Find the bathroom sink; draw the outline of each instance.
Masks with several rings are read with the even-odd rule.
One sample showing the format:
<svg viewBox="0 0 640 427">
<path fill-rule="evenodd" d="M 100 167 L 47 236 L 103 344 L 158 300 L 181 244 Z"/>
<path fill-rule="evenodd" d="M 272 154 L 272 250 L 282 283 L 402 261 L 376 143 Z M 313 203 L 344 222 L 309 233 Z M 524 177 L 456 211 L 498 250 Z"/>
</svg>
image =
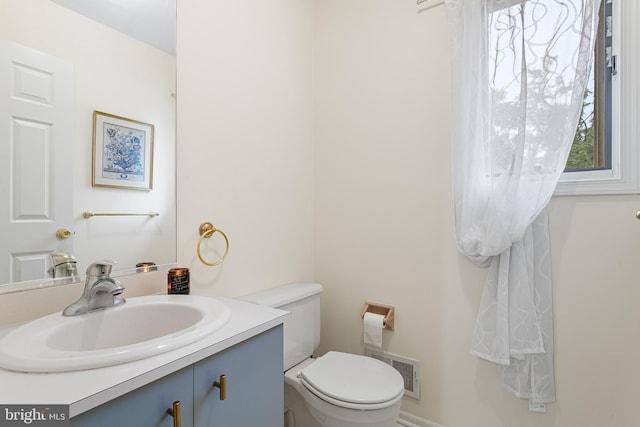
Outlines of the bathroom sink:
<svg viewBox="0 0 640 427">
<path fill-rule="evenodd" d="M 56 313 L 25 323 L 12 331 L 0 340 L 0 367 L 11 370 L 26 372 L 62 372 L 104 367 L 141 359 L 163 353 L 194 342 L 221 328 L 229 319 L 230 311 L 226 304 L 216 299 L 201 296 L 185 295 L 153 295 L 129 298 L 123 305 L 86 314 L 68 317 Z"/>
</svg>

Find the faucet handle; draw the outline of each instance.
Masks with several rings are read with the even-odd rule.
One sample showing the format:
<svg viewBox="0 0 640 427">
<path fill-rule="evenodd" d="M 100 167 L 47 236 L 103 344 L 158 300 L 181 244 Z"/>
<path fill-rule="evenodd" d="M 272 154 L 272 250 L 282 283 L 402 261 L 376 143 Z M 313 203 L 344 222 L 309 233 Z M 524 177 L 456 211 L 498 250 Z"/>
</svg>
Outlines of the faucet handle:
<svg viewBox="0 0 640 427">
<path fill-rule="evenodd" d="M 88 267 L 86 271 L 86 275 L 90 277 L 107 277 L 110 275 L 112 268 L 116 262 L 109 260 L 105 260 L 99 261 L 93 263 Z"/>
</svg>

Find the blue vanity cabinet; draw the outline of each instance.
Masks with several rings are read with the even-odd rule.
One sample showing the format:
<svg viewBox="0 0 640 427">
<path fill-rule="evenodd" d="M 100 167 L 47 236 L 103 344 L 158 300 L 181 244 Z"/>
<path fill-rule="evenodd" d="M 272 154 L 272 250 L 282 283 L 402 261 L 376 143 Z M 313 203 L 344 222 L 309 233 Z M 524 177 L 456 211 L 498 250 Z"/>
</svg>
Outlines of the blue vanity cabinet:
<svg viewBox="0 0 640 427">
<path fill-rule="evenodd" d="M 167 409 L 172 408 L 173 402 L 180 401 L 182 427 L 191 427 L 193 423 L 193 368 L 190 366 L 119 397 L 98 407 L 74 417 L 70 421 L 71 427 L 173 427 L 173 417 L 167 414 Z"/>
<path fill-rule="evenodd" d="M 250 426 L 271 427 L 282 427 L 283 423 L 283 337 L 282 326 L 278 326 L 259 335 L 238 344 L 221 353 L 212 356 L 194 365 L 194 407 L 195 427 L 246 427 Z M 226 375 L 226 399 L 221 401 L 221 390 L 213 385 L 214 381 L 220 382 L 220 375 Z"/>
<path fill-rule="evenodd" d="M 180 401 L 181 413 L 181 427 L 283 427 L 283 326 L 279 325 L 273 328 L 153 382 L 70 419 L 71 427 L 174 427 L 174 418 L 166 413 L 175 401 Z M 214 387 L 213 383 L 220 380 L 221 375 L 226 375 L 226 399 L 220 400 L 220 388 Z"/>
</svg>

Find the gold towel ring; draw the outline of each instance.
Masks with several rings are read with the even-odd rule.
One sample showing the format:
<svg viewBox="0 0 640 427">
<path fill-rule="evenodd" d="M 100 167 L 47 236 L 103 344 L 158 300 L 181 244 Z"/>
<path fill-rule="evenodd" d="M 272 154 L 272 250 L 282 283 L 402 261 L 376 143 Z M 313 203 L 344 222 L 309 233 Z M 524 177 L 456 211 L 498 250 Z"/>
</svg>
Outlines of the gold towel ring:
<svg viewBox="0 0 640 427">
<path fill-rule="evenodd" d="M 208 266 L 215 266 L 221 264 L 225 259 L 227 255 L 229 248 L 229 241 L 225 233 L 221 230 L 215 228 L 210 222 L 205 222 L 200 225 L 199 230 L 200 237 L 197 244 L 197 253 L 198 257 L 202 263 Z M 224 253 L 221 258 L 214 262 L 210 263 L 204 260 L 201 254 L 201 245 L 204 238 L 208 238 L 217 232 L 221 234 L 225 240 L 226 247 Z"/>
</svg>

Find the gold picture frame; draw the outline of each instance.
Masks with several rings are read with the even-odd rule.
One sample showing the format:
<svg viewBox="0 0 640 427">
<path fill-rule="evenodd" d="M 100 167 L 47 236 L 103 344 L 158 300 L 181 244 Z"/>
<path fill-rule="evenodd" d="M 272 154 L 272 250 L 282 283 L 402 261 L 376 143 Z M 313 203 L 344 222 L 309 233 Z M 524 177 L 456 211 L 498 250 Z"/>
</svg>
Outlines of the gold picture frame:
<svg viewBox="0 0 640 427">
<path fill-rule="evenodd" d="M 142 190 L 151 190 L 153 186 L 153 159 L 154 125 L 99 111 L 93 111 L 93 118 L 92 183 L 92 187 L 103 187 Z"/>
</svg>

